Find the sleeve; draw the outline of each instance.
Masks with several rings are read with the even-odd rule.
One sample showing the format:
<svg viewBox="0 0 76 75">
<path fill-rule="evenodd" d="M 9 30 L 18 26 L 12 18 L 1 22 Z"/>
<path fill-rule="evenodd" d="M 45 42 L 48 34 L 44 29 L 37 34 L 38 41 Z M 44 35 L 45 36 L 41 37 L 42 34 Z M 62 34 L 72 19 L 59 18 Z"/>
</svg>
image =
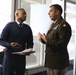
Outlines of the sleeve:
<svg viewBox="0 0 76 75">
<path fill-rule="evenodd" d="M 41 43 L 46 44 L 46 42 L 42 39 L 41 38 Z"/>
<path fill-rule="evenodd" d="M 8 41 L 9 37 L 10 27 L 8 23 L 4 28 L 1 34 L 0 41 L 0 45 L 4 46 L 5 47 L 10 47 L 10 43 Z"/>
<path fill-rule="evenodd" d="M 27 48 L 33 48 L 33 43 L 34 45 L 33 40 L 33 34 L 31 28 L 29 26 L 29 30 L 27 38 Z"/>
<path fill-rule="evenodd" d="M 70 39 L 71 35 L 71 28 L 69 24 L 63 23 L 65 24 L 60 25 L 58 28 L 58 33 L 59 34 L 55 35 L 55 38 L 49 39 L 48 38 L 47 45 L 53 48 L 54 48 L 58 49 L 56 48 L 61 49 L 67 47 L 67 45 Z"/>
</svg>

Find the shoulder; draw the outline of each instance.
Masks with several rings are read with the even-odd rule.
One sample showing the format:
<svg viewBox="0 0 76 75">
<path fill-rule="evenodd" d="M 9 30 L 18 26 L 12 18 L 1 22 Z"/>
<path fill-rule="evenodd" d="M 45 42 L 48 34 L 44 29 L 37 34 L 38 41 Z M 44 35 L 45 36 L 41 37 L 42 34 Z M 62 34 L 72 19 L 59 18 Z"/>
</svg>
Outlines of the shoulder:
<svg viewBox="0 0 76 75">
<path fill-rule="evenodd" d="M 28 28 L 26 29 L 31 29 L 31 28 L 28 24 L 24 24 L 24 27 Z"/>
<path fill-rule="evenodd" d="M 65 27 L 71 29 L 71 25 L 66 21 L 64 19 L 64 24 L 63 22 L 62 26 L 64 29 Z"/>
<path fill-rule="evenodd" d="M 65 20 L 63 19 L 60 24 L 60 27 L 65 28 L 71 28 L 70 24 Z"/>
<path fill-rule="evenodd" d="M 15 22 L 9 22 L 5 25 L 7 26 L 11 26 L 17 23 Z"/>
<path fill-rule="evenodd" d="M 16 22 L 8 22 L 3 29 L 11 29 Z"/>
<path fill-rule="evenodd" d="M 17 24 L 15 21 L 13 22 L 9 22 L 6 24 L 11 25 Z"/>
<path fill-rule="evenodd" d="M 27 24 L 22 23 L 25 25 L 23 26 L 29 27 L 31 27 Z"/>
</svg>

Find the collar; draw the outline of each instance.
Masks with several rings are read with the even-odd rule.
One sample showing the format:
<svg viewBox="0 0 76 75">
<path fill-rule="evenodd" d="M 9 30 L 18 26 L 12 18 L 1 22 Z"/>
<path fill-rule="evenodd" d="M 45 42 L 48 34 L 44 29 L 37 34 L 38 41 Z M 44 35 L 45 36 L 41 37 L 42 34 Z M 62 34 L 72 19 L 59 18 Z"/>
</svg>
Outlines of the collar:
<svg viewBox="0 0 76 75">
<path fill-rule="evenodd" d="M 19 27 L 23 28 L 23 22 L 20 26 L 20 24 L 16 19 L 16 23 L 17 23 Z"/>
<path fill-rule="evenodd" d="M 60 23 L 63 18 L 62 19 L 62 15 L 59 19 L 54 22 L 55 25 L 56 23 L 56 25 Z"/>
<path fill-rule="evenodd" d="M 16 19 L 16 23 L 19 25 L 20 24 Z M 23 26 L 23 23 L 22 24 Z"/>
</svg>

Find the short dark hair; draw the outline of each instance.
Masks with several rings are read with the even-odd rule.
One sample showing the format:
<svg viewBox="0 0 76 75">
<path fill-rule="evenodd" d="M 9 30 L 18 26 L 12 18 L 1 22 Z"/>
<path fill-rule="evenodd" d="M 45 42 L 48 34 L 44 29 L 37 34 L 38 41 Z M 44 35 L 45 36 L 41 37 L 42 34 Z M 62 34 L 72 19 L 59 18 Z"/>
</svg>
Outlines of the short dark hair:
<svg viewBox="0 0 76 75">
<path fill-rule="evenodd" d="M 49 7 L 53 7 L 60 12 L 61 15 L 63 11 L 61 6 L 58 4 L 54 4 Z"/>
</svg>

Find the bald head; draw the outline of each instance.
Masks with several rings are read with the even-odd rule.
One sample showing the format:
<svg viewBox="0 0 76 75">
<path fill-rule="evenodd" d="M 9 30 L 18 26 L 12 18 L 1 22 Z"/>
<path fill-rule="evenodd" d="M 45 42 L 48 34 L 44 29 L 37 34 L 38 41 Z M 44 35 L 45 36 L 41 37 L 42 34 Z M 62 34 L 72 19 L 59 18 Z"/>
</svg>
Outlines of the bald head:
<svg viewBox="0 0 76 75">
<path fill-rule="evenodd" d="M 17 9 L 15 13 L 15 18 L 18 22 L 22 22 L 26 20 L 26 15 L 27 17 L 26 11 L 22 8 L 18 9 Z"/>
<path fill-rule="evenodd" d="M 15 15 L 22 11 L 23 12 L 26 14 L 26 11 L 22 8 L 18 9 L 17 9 L 15 13 Z"/>
</svg>

